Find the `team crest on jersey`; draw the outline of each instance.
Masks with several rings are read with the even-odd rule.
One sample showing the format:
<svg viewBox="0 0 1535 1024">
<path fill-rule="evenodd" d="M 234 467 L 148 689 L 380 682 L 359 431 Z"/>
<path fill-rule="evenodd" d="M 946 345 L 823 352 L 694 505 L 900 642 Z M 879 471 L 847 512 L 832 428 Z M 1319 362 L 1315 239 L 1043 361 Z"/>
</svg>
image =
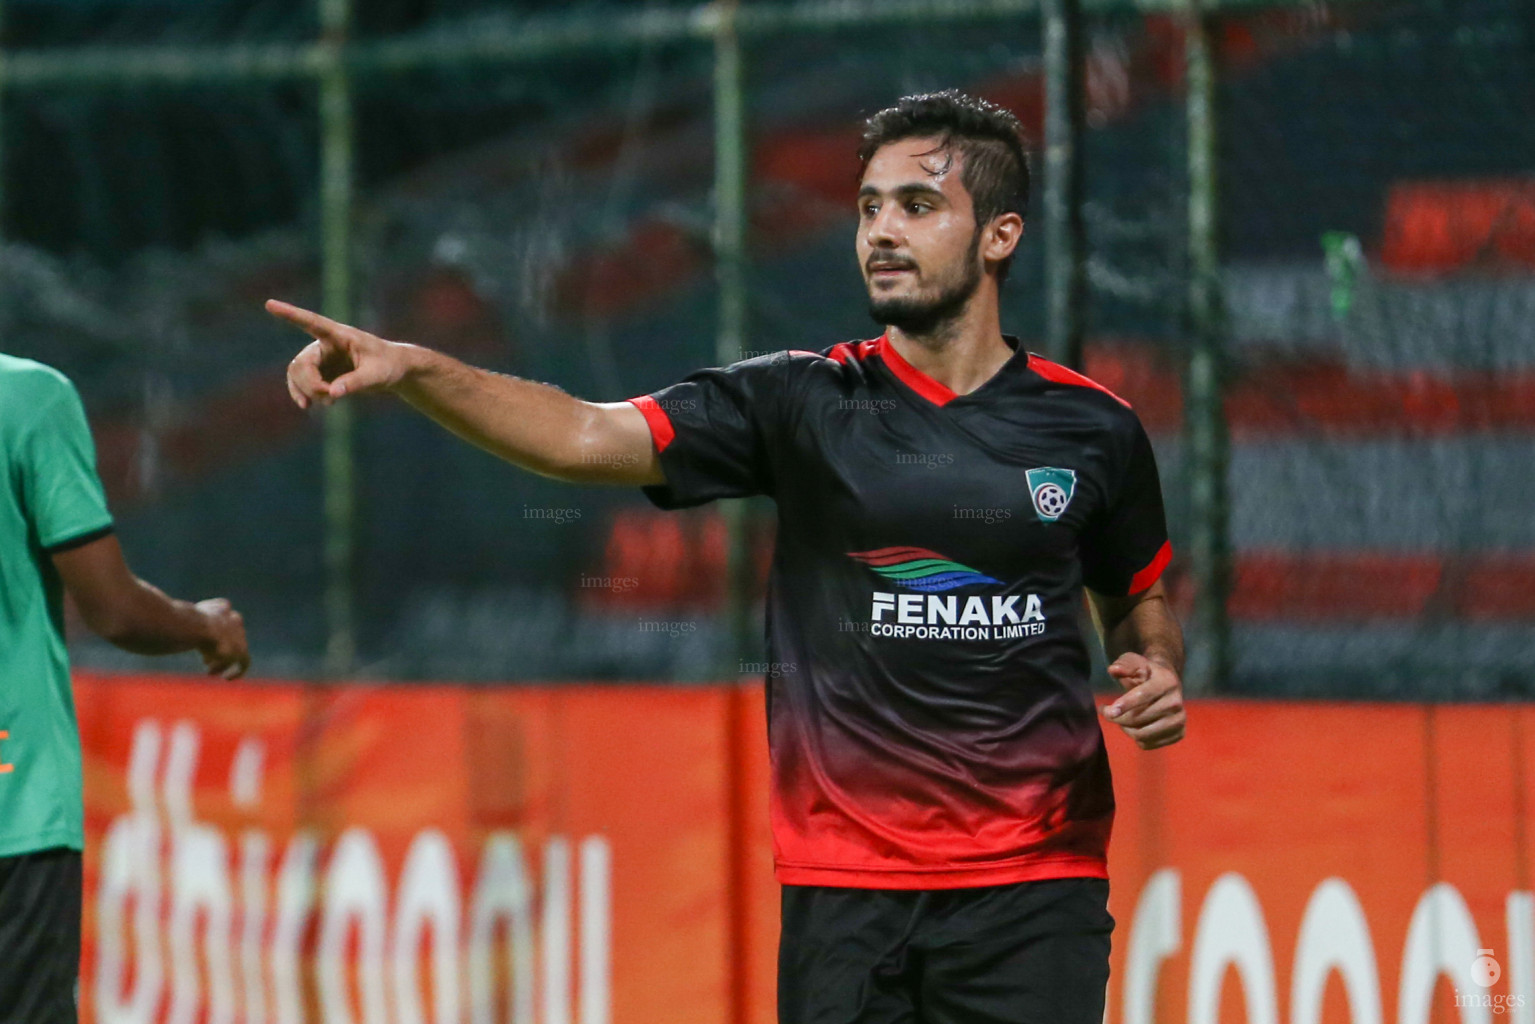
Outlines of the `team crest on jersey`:
<svg viewBox="0 0 1535 1024">
<path fill-rule="evenodd" d="M 1050 467 L 1029 469 L 1026 474 L 1034 509 L 1042 522 L 1055 522 L 1064 513 L 1074 493 L 1076 476 L 1074 470 Z"/>
<path fill-rule="evenodd" d="M 889 547 L 863 552 L 851 552 L 847 554 L 897 586 L 924 592 L 944 591 L 971 584 L 997 584 L 1001 582 L 931 550 L 907 546 L 903 547 Z"/>
</svg>

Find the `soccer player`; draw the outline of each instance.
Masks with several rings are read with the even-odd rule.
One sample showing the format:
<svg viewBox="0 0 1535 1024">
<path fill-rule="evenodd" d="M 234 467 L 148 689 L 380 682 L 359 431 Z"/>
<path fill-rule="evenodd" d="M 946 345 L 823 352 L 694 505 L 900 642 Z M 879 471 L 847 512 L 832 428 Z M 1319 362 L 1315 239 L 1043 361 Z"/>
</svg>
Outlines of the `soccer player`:
<svg viewBox="0 0 1535 1024">
<path fill-rule="evenodd" d="M 125 564 L 96 470 L 93 444 L 80 399 L 67 377 L 42 364 L 0 354 L 0 478 L 8 485 L 0 490 L 0 1024 L 71 1024 L 75 1021 L 81 933 L 83 823 L 82 760 L 63 631 L 63 592 L 69 592 L 88 627 L 116 645 L 143 655 L 198 650 L 209 672 L 232 678 L 247 669 L 249 657 L 241 618 L 223 598 L 192 604 L 174 600 L 135 576 Z"/>
<path fill-rule="evenodd" d="M 772 355 L 695 373 L 674 386 L 621 403 L 586 403 L 549 386 L 476 370 L 431 351 L 382 339 L 279 302 L 268 308 L 316 338 L 289 365 L 288 388 L 302 408 L 363 391 L 391 391 L 456 434 L 520 466 L 561 480 L 639 485 L 663 509 L 761 493 L 775 498 L 780 522 L 767 603 L 771 809 L 777 877 L 783 885 L 778 1010 L 784 1024 L 1100 1024 L 1111 934 L 1105 854 L 1115 802 L 1079 622 L 1084 586 L 1092 595 L 1121 694 L 1103 712 L 1147 750 L 1182 738 L 1182 636 L 1158 579 L 1170 556 L 1154 453 L 1131 407 L 1095 382 L 1029 353 L 1000 327 L 998 291 L 1022 235 L 1030 179 L 1018 120 L 997 106 L 953 92 L 905 98 L 865 122 L 855 244 L 880 338 Z"/>
</svg>

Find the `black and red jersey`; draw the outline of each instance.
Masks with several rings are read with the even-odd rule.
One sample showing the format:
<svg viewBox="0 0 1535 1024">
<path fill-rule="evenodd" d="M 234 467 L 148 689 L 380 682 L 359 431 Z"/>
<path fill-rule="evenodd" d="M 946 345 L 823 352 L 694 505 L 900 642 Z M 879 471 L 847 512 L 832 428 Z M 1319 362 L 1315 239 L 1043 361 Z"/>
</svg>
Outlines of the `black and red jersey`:
<svg viewBox="0 0 1535 1024">
<path fill-rule="evenodd" d="M 767 599 L 768 707 L 775 863 L 781 883 L 874 888 L 952 888 L 1071 876 L 1103 876 L 1114 805 L 1106 751 L 1090 688 L 1090 661 L 1079 624 L 1083 585 L 1110 596 L 1138 592 L 1156 581 L 1170 556 L 1156 464 L 1147 436 L 1127 403 L 1087 378 L 1027 352 L 1011 337 L 1014 354 L 994 377 L 960 396 L 908 364 L 884 337 L 813 352 L 785 352 L 695 373 L 674 386 L 631 400 L 646 416 L 667 482 L 645 491 L 660 508 L 682 508 L 725 497 L 770 494 L 779 508 L 779 529 Z"/>
</svg>

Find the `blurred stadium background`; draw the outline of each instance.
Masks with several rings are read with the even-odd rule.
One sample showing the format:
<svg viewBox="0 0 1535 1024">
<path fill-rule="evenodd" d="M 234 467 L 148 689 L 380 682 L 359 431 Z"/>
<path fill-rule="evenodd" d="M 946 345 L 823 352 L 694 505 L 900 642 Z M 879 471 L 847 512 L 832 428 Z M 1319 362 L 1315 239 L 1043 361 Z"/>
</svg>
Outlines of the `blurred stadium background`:
<svg viewBox="0 0 1535 1024">
<path fill-rule="evenodd" d="M 0 349 L 57 365 L 80 385 L 96 433 L 102 474 L 133 567 L 174 594 L 230 597 L 245 613 L 261 677 L 302 682 L 517 683 L 557 704 L 592 681 L 685 683 L 703 701 L 720 681 L 761 675 L 760 627 L 752 614 L 773 532 L 770 503 L 662 515 L 631 491 L 567 488 L 504 467 L 392 402 L 357 402 L 351 414 L 303 415 L 289 404 L 280 375 L 301 340 L 260 311 L 268 295 L 322 308 L 367 328 L 606 401 L 649 391 L 731 354 L 821 347 L 872 333 L 850 247 L 857 122 L 901 94 L 957 85 L 1018 111 L 1036 139 L 1036 204 L 1003 319 L 1031 348 L 1071 358 L 1135 405 L 1158 447 L 1177 558 L 1168 579 L 1190 632 L 1193 688 L 1228 698 L 1395 701 L 1332 722 L 1343 737 L 1374 723 L 1413 748 L 1411 786 L 1428 786 L 1426 863 L 1395 928 L 1450 861 L 1433 839 L 1450 814 L 1434 704 L 1522 700 L 1535 691 L 1535 7 L 1526 0 L 1207 1 L 1202 18 L 1174 2 L 1087 0 L 1077 28 L 1081 70 L 1074 91 L 1051 90 L 1050 36 L 1065 0 L 743 0 L 740 5 L 641 0 L 0 0 Z M 134 723 L 111 696 L 117 675 L 164 670 L 74 632 L 71 653 L 90 681 L 83 721 Z M 1503 926 L 1503 890 L 1525 890 L 1523 774 L 1507 809 L 1472 817 L 1515 852 L 1488 919 Z M 1077 96 L 1079 187 L 1045 165 L 1046 110 Z M 1523 769 L 1522 711 L 1487 703 L 1497 741 L 1466 735 Z M 294 731 L 321 730 L 344 689 L 292 687 Z M 1063 271 L 1072 236 L 1052 231 L 1046 187 L 1057 189 L 1056 225 L 1081 221 L 1083 294 L 1075 307 Z M 130 767 L 127 733 L 101 748 L 102 777 Z M 162 679 L 165 731 L 195 687 Z M 293 822 L 334 813 L 311 791 Z M 130 784 L 100 782 L 104 808 Z"/>
<path fill-rule="evenodd" d="M 358 3 L 346 31 L 356 62 L 329 73 L 314 3 L 5 0 L 3 334 L 7 350 L 55 363 L 79 381 L 98 431 L 102 470 L 136 565 L 179 593 L 226 593 L 245 609 L 265 673 L 305 676 L 323 671 L 328 634 L 326 470 L 321 422 L 290 409 L 274 380 L 299 340 L 265 319 L 257 301 L 269 294 L 350 310 L 363 325 L 607 401 L 655 388 L 716 359 L 718 306 L 713 267 L 716 50 L 693 8 L 679 4 Z M 1479 698 L 1529 693 L 1535 656 L 1535 490 L 1523 468 L 1535 461 L 1534 92 L 1530 6 L 1513 0 L 1243 6 L 1217 23 L 1215 208 L 1226 313 L 1221 364 L 1230 446 L 1230 667 L 1212 688 L 1247 694 Z M 576 491 L 504 469 L 396 406 L 364 405 L 329 477 L 356 499 L 331 504 L 331 537 L 351 546 L 340 670 L 396 679 L 712 678 L 733 661 L 719 616 L 726 558 L 719 511 L 667 518 L 630 493 Z M 858 119 L 900 93 L 958 84 L 1013 106 L 1041 139 L 1045 93 L 1039 16 L 858 19 L 859 5 L 798 5 L 851 15 L 741 36 L 748 158 L 744 350 L 821 346 L 871 333 L 848 252 L 850 148 Z M 1086 369 L 1131 397 L 1158 441 L 1179 552 L 1190 552 L 1192 479 L 1181 397 L 1190 348 L 1189 138 L 1182 37 L 1175 16 L 1096 5 L 1087 18 L 1083 205 L 1089 246 Z M 1007 303 L 1008 324 L 1038 349 L 1045 345 L 1043 220 L 1037 216 Z M 685 642 L 633 630 L 640 613 L 697 621 Z M 80 664 L 122 667 L 111 650 L 82 641 Z M 1193 587 L 1183 558 L 1173 579 L 1191 611 Z M 751 509 L 758 551 L 771 534 L 764 510 Z M 613 578 L 640 580 L 632 590 L 582 584 Z"/>
</svg>

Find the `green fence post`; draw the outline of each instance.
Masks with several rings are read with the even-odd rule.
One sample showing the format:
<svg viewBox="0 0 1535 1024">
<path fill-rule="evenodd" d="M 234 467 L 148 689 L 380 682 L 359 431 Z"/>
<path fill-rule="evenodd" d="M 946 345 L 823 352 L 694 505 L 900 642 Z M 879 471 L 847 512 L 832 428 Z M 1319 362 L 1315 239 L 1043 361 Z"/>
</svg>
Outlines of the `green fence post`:
<svg viewBox="0 0 1535 1024">
<path fill-rule="evenodd" d="M 1224 688 L 1229 675 L 1230 643 L 1227 603 L 1230 586 L 1230 554 L 1227 531 L 1227 485 L 1228 441 L 1223 406 L 1224 322 L 1219 261 L 1215 83 L 1216 67 L 1211 41 L 1211 16 L 1203 10 L 1201 0 L 1185 0 L 1189 206 L 1189 323 L 1192 336 L 1186 396 L 1187 443 L 1191 524 L 1190 563 L 1196 587 L 1194 617 L 1196 642 L 1190 652 L 1186 683 L 1189 693 L 1213 693 Z"/>
<path fill-rule="evenodd" d="M 713 247 L 719 295 L 715 359 L 722 366 L 743 358 L 748 313 L 746 289 L 747 203 L 747 151 L 744 83 L 737 0 L 717 0 L 714 39 L 714 96 L 715 158 Z M 746 652 L 751 649 L 753 564 L 748 543 L 748 502 L 739 500 L 722 502 L 727 548 L 726 587 L 726 638 L 718 679 L 732 682 L 744 673 Z M 747 971 L 744 954 L 747 919 L 745 896 L 746 864 L 742 844 L 734 838 L 739 829 L 733 827 L 729 861 L 731 883 L 728 1020 L 733 1024 L 746 1024 L 748 1016 Z M 728 737 L 733 817 L 741 813 L 733 798 L 742 788 L 739 736 L 734 732 Z M 733 694 L 731 708 L 740 706 Z"/>
<path fill-rule="evenodd" d="M 320 152 L 320 202 L 322 277 L 322 311 L 329 317 L 348 323 L 352 320 L 351 229 L 353 206 L 353 114 L 350 77 L 345 51 L 350 15 L 350 0 L 319 0 L 322 66 L 319 80 Z M 355 402 L 343 402 L 327 410 L 324 421 L 323 457 L 324 477 L 324 557 L 327 640 L 324 663 L 326 675 L 333 678 L 349 675 L 356 659 L 354 573 L 355 547 Z"/>
<path fill-rule="evenodd" d="M 718 289 L 718 320 L 715 359 L 722 366 L 742 359 L 747 331 L 746 257 L 747 235 L 747 153 L 743 72 L 736 0 L 721 0 L 716 6 L 714 84 L 715 160 L 713 241 Z M 749 506 L 741 500 L 722 503 L 727 533 L 727 568 L 726 601 L 728 638 L 722 661 L 723 678 L 732 679 L 740 674 L 745 653 L 751 649 L 753 568 L 747 533 Z"/>
<path fill-rule="evenodd" d="M 1083 324 L 1086 247 L 1082 212 L 1083 192 L 1083 165 L 1081 147 L 1084 111 L 1084 87 L 1080 0 L 1044 0 L 1044 55 L 1046 86 L 1044 197 L 1046 280 L 1046 351 L 1051 359 L 1078 370 L 1082 367 Z"/>
</svg>

